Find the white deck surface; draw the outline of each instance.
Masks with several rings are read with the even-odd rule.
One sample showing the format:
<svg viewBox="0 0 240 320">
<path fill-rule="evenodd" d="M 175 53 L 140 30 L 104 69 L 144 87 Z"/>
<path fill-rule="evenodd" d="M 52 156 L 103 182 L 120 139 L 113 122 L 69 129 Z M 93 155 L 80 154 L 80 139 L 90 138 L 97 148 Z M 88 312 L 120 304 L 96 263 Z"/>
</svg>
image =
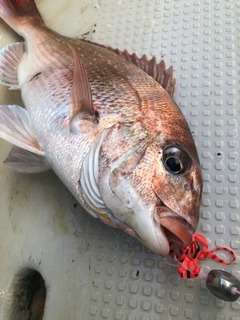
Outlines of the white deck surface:
<svg viewBox="0 0 240 320">
<path fill-rule="evenodd" d="M 214 297 L 206 288 L 204 279 L 183 280 L 178 276 L 177 269 L 166 265 L 161 257 L 153 254 L 140 243 L 122 232 L 103 225 L 99 220 L 95 220 L 82 210 L 53 172 L 31 175 L 18 174 L 5 167 L 2 163 L 10 149 L 10 145 L 0 140 L 0 318 L 4 320 L 27 319 L 23 312 L 10 319 L 16 274 L 27 268 L 38 270 L 46 281 L 47 297 L 44 320 L 158 320 L 188 319 L 199 320 L 240 320 L 240 299 L 233 303 L 225 302 Z M 148 56 L 156 55 L 159 61 L 163 58 L 168 66 L 173 65 L 177 81 L 175 98 L 187 119 L 197 144 L 204 180 L 203 197 L 198 232 L 207 237 L 211 249 L 217 245 L 230 246 L 239 257 L 233 266 L 225 266 L 206 260 L 201 263 L 206 272 L 219 268 L 231 272 L 240 280 L 240 268 L 239 147 L 238 127 L 240 119 L 239 90 L 240 78 L 240 2 L 232 0 L 195 0 L 124 0 L 66 1 L 39 0 L 37 3 L 48 26 L 68 36 L 85 36 L 91 40 Z M 16 41 L 18 37 L 1 20 L 0 25 L 0 47 Z M 20 92 L 9 91 L 0 86 L 0 104 L 20 103 Z"/>
</svg>

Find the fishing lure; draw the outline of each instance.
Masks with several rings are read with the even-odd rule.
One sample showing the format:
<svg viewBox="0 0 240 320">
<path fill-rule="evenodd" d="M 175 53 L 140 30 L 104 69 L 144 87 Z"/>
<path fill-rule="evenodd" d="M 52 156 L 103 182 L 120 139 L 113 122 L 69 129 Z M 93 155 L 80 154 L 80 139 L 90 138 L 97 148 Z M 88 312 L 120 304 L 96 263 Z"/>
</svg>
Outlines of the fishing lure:
<svg viewBox="0 0 240 320">
<path fill-rule="evenodd" d="M 206 277 L 203 273 L 201 268 L 197 263 L 205 258 L 212 259 L 217 262 L 225 265 L 229 265 L 233 264 L 236 260 L 236 255 L 233 250 L 227 247 L 223 246 L 218 246 L 208 252 L 208 243 L 205 237 L 199 234 L 194 234 L 192 238 L 192 242 L 188 247 L 184 248 L 180 245 L 176 247 L 170 242 L 170 254 L 178 264 L 178 271 L 179 275 L 183 278 L 194 278 L 200 275 L 206 278 L 206 285 L 208 289 L 212 294 L 221 299 L 227 301 L 235 301 L 239 298 L 240 294 L 240 281 L 236 277 L 229 273 L 225 271 L 221 270 L 211 270 Z M 232 257 L 232 261 L 228 262 L 220 258 L 215 254 L 218 251 L 224 251 L 228 252 Z"/>
</svg>

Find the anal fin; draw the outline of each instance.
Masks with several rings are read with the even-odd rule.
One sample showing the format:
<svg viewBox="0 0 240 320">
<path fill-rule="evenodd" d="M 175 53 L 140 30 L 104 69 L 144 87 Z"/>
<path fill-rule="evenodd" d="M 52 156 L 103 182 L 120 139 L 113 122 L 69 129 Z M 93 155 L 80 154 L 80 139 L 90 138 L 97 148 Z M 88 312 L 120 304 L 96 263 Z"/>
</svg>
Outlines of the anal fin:
<svg viewBox="0 0 240 320">
<path fill-rule="evenodd" d="M 4 162 L 4 164 L 10 168 L 15 170 L 21 173 L 38 173 L 50 170 L 50 168 L 47 164 L 45 160 L 45 157 L 41 156 L 20 148 L 18 147 L 13 147 Z"/>
<path fill-rule="evenodd" d="M 0 137 L 9 142 L 21 148 L 29 151 L 43 156 L 44 152 L 38 143 L 35 137 L 31 127 L 29 118 L 28 113 L 25 109 L 15 105 L 9 106 L 0 106 Z"/>
<path fill-rule="evenodd" d="M 19 42 L 7 46 L 3 49 L 0 52 L 0 83 L 2 84 L 10 87 L 10 89 L 19 89 L 18 84 L 18 66 L 21 60 L 24 53 L 24 44 L 23 42 Z"/>
</svg>

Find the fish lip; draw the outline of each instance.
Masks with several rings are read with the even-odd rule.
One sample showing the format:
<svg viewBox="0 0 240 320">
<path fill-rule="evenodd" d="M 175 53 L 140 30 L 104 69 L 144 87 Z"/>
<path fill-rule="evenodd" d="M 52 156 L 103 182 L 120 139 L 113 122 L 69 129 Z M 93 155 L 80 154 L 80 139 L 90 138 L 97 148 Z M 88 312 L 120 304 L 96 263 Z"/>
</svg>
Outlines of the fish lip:
<svg viewBox="0 0 240 320">
<path fill-rule="evenodd" d="M 167 239 L 168 237 L 169 242 L 179 244 L 184 246 L 185 247 L 190 245 L 192 239 L 192 235 L 193 233 L 191 225 L 184 218 L 173 216 L 166 216 L 160 218 L 161 227 L 163 228 L 163 232 L 165 232 Z"/>
<path fill-rule="evenodd" d="M 182 245 L 185 247 L 191 244 L 192 236 L 196 229 L 194 225 L 188 218 L 189 217 L 184 217 L 173 211 L 162 203 L 161 206 L 158 206 L 155 211 L 154 217 L 157 222 L 160 226 L 162 230 L 169 242 Z"/>
</svg>

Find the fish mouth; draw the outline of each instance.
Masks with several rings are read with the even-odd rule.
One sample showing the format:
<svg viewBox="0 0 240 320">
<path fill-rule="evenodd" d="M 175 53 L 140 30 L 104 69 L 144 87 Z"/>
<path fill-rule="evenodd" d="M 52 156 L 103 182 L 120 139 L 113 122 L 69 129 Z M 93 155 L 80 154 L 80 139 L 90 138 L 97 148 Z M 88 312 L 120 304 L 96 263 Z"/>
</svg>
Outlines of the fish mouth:
<svg viewBox="0 0 240 320">
<path fill-rule="evenodd" d="M 176 244 L 181 245 L 185 247 L 190 245 L 192 238 L 192 236 L 195 231 L 195 229 L 192 222 L 189 222 L 189 218 L 181 216 L 167 207 L 162 203 L 161 206 L 157 206 L 154 217 L 158 224 L 159 224 L 162 231 L 165 235 L 169 242 Z"/>
</svg>

